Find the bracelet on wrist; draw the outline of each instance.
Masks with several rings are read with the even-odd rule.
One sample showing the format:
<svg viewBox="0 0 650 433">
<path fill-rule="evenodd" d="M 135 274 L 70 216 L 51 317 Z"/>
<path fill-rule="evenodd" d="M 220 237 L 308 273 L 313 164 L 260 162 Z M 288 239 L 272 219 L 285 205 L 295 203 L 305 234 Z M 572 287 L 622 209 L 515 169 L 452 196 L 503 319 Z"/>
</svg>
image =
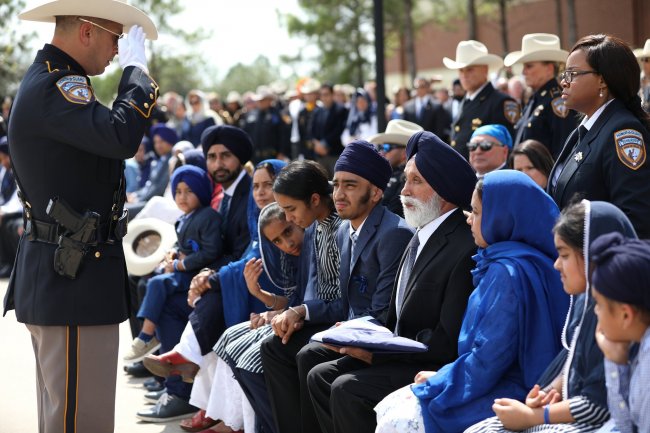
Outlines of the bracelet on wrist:
<svg viewBox="0 0 650 433">
<path fill-rule="evenodd" d="M 550 405 L 546 405 L 543 412 L 544 424 L 551 424 L 550 419 Z"/>
<path fill-rule="evenodd" d="M 304 319 L 304 315 L 303 317 L 294 307 L 288 307 L 288 310 L 290 310 L 297 315 L 300 319 Z"/>
<path fill-rule="evenodd" d="M 274 310 L 276 306 L 277 302 L 277 297 L 275 293 L 271 293 L 271 294 L 273 298 L 273 302 L 270 306 L 265 304 L 265 307 L 269 310 Z"/>
</svg>

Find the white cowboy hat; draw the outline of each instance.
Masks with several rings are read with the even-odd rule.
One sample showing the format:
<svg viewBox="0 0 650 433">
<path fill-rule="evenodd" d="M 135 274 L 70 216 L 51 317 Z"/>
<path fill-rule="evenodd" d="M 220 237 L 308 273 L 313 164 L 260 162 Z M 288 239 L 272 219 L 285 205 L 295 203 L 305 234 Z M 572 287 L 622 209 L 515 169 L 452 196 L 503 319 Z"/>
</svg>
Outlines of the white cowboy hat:
<svg viewBox="0 0 650 433">
<path fill-rule="evenodd" d="M 442 58 L 444 65 L 449 69 L 459 69 L 475 65 L 487 65 L 490 67 L 500 68 L 503 64 L 503 60 L 498 56 L 493 54 L 489 54 L 486 46 L 480 42 L 473 40 L 466 41 L 461 41 L 458 45 L 456 51 L 456 61 L 447 57 Z"/>
<path fill-rule="evenodd" d="M 643 49 L 635 49 L 634 51 L 634 55 L 639 59 L 646 58 L 650 58 L 650 39 L 646 40 L 646 41 Z"/>
<path fill-rule="evenodd" d="M 303 82 L 299 89 L 300 93 L 305 94 L 317 92 L 320 90 L 321 84 L 318 80 L 310 78 Z"/>
<path fill-rule="evenodd" d="M 175 226 L 156 218 L 143 218 L 141 219 L 135 219 L 129 223 L 127 235 L 123 239 L 123 246 L 127 269 L 130 274 L 137 276 L 142 276 L 151 273 L 164 258 L 166 253 L 173 247 L 177 240 Z"/>
<path fill-rule="evenodd" d="M 562 62 L 566 62 L 569 52 L 560 48 L 560 40 L 558 36 L 552 34 L 542 33 L 533 33 L 522 36 L 522 50 L 509 53 L 504 60 L 504 65 L 508 67 L 516 63 L 523 63 L 535 61 Z"/>
<path fill-rule="evenodd" d="M 158 39 L 158 33 L 155 25 L 151 19 L 143 12 L 135 7 L 126 3 L 126 0 L 53 0 L 23 12 L 19 16 L 21 20 L 44 22 L 55 22 L 55 16 L 82 16 L 100 18 L 115 22 L 123 25 L 124 31 L 128 31 L 133 25 L 138 25 L 142 27 L 147 39 L 154 40 Z"/>
<path fill-rule="evenodd" d="M 418 132 L 424 130 L 421 126 L 411 122 L 399 119 L 395 119 L 388 122 L 385 132 L 374 135 L 368 139 L 369 142 L 375 144 L 393 144 L 406 146 L 411 136 Z"/>
</svg>

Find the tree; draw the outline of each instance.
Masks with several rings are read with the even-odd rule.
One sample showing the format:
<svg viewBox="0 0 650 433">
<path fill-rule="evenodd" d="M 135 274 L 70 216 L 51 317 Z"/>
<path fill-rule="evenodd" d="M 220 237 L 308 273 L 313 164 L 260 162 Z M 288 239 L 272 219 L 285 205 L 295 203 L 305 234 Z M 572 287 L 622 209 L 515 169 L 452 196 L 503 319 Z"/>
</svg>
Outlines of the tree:
<svg viewBox="0 0 650 433">
<path fill-rule="evenodd" d="M 232 67 L 230 69 L 224 78 L 217 86 L 217 91 L 224 94 L 232 89 L 241 93 L 251 90 L 253 91 L 260 85 L 268 84 L 279 79 L 279 73 L 277 67 L 272 66 L 268 58 L 260 54 L 251 65 L 246 65 L 239 63 Z"/>
<path fill-rule="evenodd" d="M 33 34 L 23 35 L 19 35 L 16 30 L 18 27 L 18 13 L 24 9 L 24 1 L 20 0 L 0 0 L 0 97 L 4 95 L 11 95 L 15 94 L 19 83 L 28 65 L 27 61 L 29 48 L 28 44 L 34 36 Z"/>
</svg>

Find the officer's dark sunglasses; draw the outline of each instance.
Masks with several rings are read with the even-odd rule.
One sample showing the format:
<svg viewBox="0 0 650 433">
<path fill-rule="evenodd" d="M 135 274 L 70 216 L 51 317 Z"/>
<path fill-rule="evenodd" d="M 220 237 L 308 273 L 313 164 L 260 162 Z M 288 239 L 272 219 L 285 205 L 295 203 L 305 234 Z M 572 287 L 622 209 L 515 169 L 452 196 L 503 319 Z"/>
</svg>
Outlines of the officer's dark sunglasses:
<svg viewBox="0 0 650 433">
<path fill-rule="evenodd" d="M 404 147 L 404 146 L 393 144 L 383 143 L 385 144 L 377 144 L 376 147 L 377 151 L 387 153 L 397 148 Z"/>
<path fill-rule="evenodd" d="M 119 34 L 108 29 L 92 21 L 79 17 L 77 17 L 80 21 L 88 23 L 101 29 L 115 36 L 116 37 L 115 42 L 115 44 L 117 44 L 117 40 L 121 39 L 124 37 L 124 33 Z"/>
<path fill-rule="evenodd" d="M 467 143 L 467 147 L 470 152 L 474 151 L 478 148 L 480 147 L 482 151 L 487 151 L 491 150 L 493 146 L 501 146 L 500 144 L 496 143 L 486 140 L 483 140 L 479 141 L 475 141 Z"/>
</svg>

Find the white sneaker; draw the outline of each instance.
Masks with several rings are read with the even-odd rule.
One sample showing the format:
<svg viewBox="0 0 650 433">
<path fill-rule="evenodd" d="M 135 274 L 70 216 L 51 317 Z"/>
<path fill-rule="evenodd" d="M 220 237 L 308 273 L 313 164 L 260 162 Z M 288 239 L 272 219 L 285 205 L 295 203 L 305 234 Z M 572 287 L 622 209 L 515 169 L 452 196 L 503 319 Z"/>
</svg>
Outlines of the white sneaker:
<svg viewBox="0 0 650 433">
<path fill-rule="evenodd" d="M 153 353 L 159 349 L 161 345 L 158 339 L 154 336 L 149 342 L 146 342 L 141 339 L 137 337 L 133 340 L 131 347 L 129 351 L 123 358 L 124 363 L 128 365 L 136 363 L 143 360 L 145 356 Z"/>
</svg>

